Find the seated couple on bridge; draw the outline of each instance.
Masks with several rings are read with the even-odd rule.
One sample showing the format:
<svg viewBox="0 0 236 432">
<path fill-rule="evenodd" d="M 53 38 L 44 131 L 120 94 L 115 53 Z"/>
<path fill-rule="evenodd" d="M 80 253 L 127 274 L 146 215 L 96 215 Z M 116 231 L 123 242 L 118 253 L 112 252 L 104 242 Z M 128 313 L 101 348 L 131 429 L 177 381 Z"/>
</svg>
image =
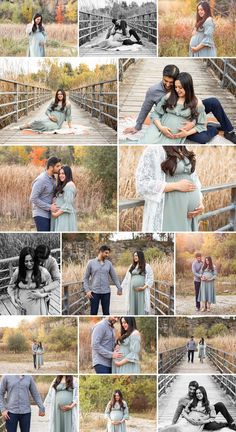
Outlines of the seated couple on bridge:
<svg viewBox="0 0 236 432">
<path fill-rule="evenodd" d="M 197 381 L 191 381 L 188 387 L 188 391 L 187 395 L 179 399 L 177 408 L 172 419 L 172 425 L 166 426 L 159 428 L 159 432 L 199 432 L 203 430 L 209 430 L 207 431 L 218 430 L 223 428 L 227 428 L 236 431 L 236 424 L 223 402 L 218 402 L 213 405 L 210 404 L 205 388 L 199 385 Z M 219 413 L 224 417 L 225 421 L 216 421 L 217 416 Z"/>
<path fill-rule="evenodd" d="M 134 45 L 144 45 L 134 28 L 130 28 L 128 31 L 128 26 L 126 20 L 121 16 L 119 20 L 115 19 L 112 19 L 112 26 L 108 30 L 106 35 L 106 39 L 100 42 L 91 45 L 91 49 L 97 47 L 103 49 L 109 49 L 113 48 L 118 50 L 122 45 L 122 47 Z M 132 39 L 132 35 L 133 37 L 135 39 Z"/>
<path fill-rule="evenodd" d="M 236 134 L 233 126 L 226 114 L 220 102 L 217 98 L 212 97 L 201 100 L 195 95 L 192 77 L 189 73 L 185 72 L 180 73 L 178 67 L 174 65 L 168 65 L 164 68 L 162 81 L 149 88 L 134 127 L 128 127 L 124 129 L 123 134 L 132 136 L 140 131 L 146 119 L 153 107 L 155 107 L 150 116 L 151 123 L 144 132 L 137 140 L 139 144 L 184 144 L 187 139 L 198 144 L 205 144 L 212 140 L 219 132 L 220 128 L 223 132 L 224 139 L 236 144 Z M 215 119 L 209 124 L 207 120 L 207 114 L 212 113 Z"/>
</svg>

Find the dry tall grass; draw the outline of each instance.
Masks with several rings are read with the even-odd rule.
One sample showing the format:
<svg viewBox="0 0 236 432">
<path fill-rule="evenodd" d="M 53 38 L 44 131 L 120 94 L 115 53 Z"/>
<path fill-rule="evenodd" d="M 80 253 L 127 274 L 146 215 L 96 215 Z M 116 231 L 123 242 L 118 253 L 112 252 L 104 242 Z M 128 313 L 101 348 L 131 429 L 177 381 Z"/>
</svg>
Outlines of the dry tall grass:
<svg viewBox="0 0 236 432">
<path fill-rule="evenodd" d="M 47 34 L 46 51 L 46 56 L 58 57 L 71 56 L 77 56 L 77 24 L 58 24 L 54 23 L 52 24 L 46 24 L 45 29 Z M 1 56 L 27 56 L 28 40 L 25 33 L 26 29 L 26 25 L 20 24 L 1 23 L 0 28 L 0 34 Z"/>
<path fill-rule="evenodd" d="M 158 351 L 159 353 L 167 351 L 167 350 L 176 348 L 182 346 L 186 345 L 188 339 L 183 337 L 168 337 L 168 338 L 161 336 L 159 336 L 158 339 Z"/>
<path fill-rule="evenodd" d="M 16 165 L 1 165 L 0 170 L 0 183 L 5 186 L 2 187 L 0 215 L 1 227 L 2 230 L 8 230 L 9 225 L 13 231 L 20 228 L 28 227 L 31 220 L 31 205 L 29 200 L 33 181 L 44 169 L 31 165 L 26 166 Z M 72 166 L 73 173 L 75 184 L 77 188 L 76 205 L 78 212 L 79 230 L 81 231 L 80 222 L 86 232 L 86 227 L 91 227 L 91 222 L 94 223 L 93 230 L 100 230 L 104 225 L 103 215 L 107 215 L 106 220 L 106 231 L 117 230 L 116 217 L 116 208 L 105 209 L 103 205 L 105 193 L 100 181 L 92 183 L 90 173 L 84 167 Z"/>
<path fill-rule="evenodd" d="M 197 161 L 197 170 L 202 186 L 206 186 L 219 185 L 225 183 L 236 182 L 236 151 L 234 147 L 208 146 L 188 146 L 196 153 Z M 119 168 L 120 176 L 119 180 L 120 184 L 119 189 L 120 199 L 138 198 L 135 188 L 135 173 L 138 161 L 144 149 L 144 146 L 133 146 L 131 147 L 122 147 L 120 150 L 120 157 Z M 137 208 L 135 211 L 131 209 L 121 212 L 120 217 L 120 231 L 140 231 L 142 219 L 142 208 Z M 231 200 L 230 189 L 218 192 L 210 193 L 204 195 L 205 212 L 211 211 L 229 204 Z M 219 227 L 228 223 L 228 214 L 223 214 L 210 219 L 209 226 L 205 224 L 200 230 L 205 231 L 211 231 L 215 230 Z"/>
</svg>

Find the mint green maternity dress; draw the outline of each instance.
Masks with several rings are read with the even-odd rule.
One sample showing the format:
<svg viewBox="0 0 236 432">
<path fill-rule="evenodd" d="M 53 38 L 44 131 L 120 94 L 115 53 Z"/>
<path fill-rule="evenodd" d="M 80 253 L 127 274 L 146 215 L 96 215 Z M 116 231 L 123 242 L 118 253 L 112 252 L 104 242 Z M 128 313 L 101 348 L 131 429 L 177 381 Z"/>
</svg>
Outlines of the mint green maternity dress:
<svg viewBox="0 0 236 432">
<path fill-rule="evenodd" d="M 107 432 L 126 432 L 126 422 L 122 422 L 121 424 L 115 425 L 112 424 L 111 421 L 120 421 L 124 419 L 127 420 L 129 417 L 128 409 L 127 405 L 125 401 L 123 401 L 124 405 L 124 409 L 121 408 L 119 403 L 117 401 L 114 406 L 110 410 L 110 403 L 108 403 L 108 404 L 105 411 L 105 416 L 108 420 L 107 427 Z"/>
<path fill-rule="evenodd" d="M 73 402 L 73 390 L 71 389 L 66 389 L 66 385 L 64 383 L 60 383 L 57 387 L 55 399 L 54 423 L 54 432 L 70 432 L 72 429 L 72 410 L 67 411 L 63 412 L 63 411 L 59 409 L 60 405 L 71 405 Z"/>
<path fill-rule="evenodd" d="M 58 195 L 56 199 L 56 206 L 65 212 L 57 218 L 51 218 L 51 231 L 77 231 L 77 216 L 75 206 L 75 202 L 76 190 L 75 185 L 71 183 L 67 183 L 64 189 L 62 194 Z"/>
<path fill-rule="evenodd" d="M 145 275 L 139 273 L 140 270 L 135 268 L 132 272 L 131 277 L 131 282 L 129 298 L 129 306 L 130 304 L 129 313 L 132 315 L 145 315 L 145 291 L 138 291 L 140 292 L 135 291 L 135 288 L 142 287 L 145 285 Z"/>
<path fill-rule="evenodd" d="M 141 339 L 139 334 L 132 334 L 126 338 L 119 346 L 120 347 L 120 351 L 123 355 L 118 361 L 125 359 L 129 360 L 128 363 L 121 366 L 116 366 L 115 363 L 116 360 L 113 360 L 112 365 L 112 373 L 117 374 L 140 374 L 140 365 L 139 356 L 141 348 Z"/>
<path fill-rule="evenodd" d="M 39 132 L 47 132 L 54 131 L 60 129 L 65 121 L 69 122 L 72 120 L 71 115 L 71 105 L 67 104 L 63 111 L 61 111 L 61 105 L 56 106 L 52 111 L 52 107 L 54 102 L 51 102 L 45 113 L 48 116 L 55 116 L 57 120 L 56 122 L 53 121 L 49 119 L 49 117 L 44 120 L 36 120 L 31 123 L 30 122 L 29 129 Z"/>
<path fill-rule="evenodd" d="M 203 302 L 207 301 L 207 302 L 215 304 L 216 303 L 215 284 L 216 274 L 216 270 L 214 269 L 213 271 L 209 270 L 207 268 L 203 271 L 202 275 L 212 280 L 207 281 L 201 280 L 200 290 L 199 293 L 198 300 L 199 302 Z"/>
</svg>

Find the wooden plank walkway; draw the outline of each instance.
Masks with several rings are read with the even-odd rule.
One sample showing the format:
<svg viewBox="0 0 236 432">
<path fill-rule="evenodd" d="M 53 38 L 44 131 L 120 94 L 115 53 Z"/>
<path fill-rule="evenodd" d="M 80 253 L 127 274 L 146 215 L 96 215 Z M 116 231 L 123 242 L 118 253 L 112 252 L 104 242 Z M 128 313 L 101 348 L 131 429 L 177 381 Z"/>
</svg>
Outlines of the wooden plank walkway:
<svg viewBox="0 0 236 432">
<path fill-rule="evenodd" d="M 131 58 L 140 57 L 144 57 L 157 56 L 157 48 L 155 44 L 149 41 L 145 38 L 140 37 L 144 45 L 139 45 L 135 44 L 133 49 L 127 49 L 127 47 L 116 50 L 115 48 L 109 49 L 102 49 L 98 47 L 91 48 L 91 45 L 99 43 L 105 40 L 107 32 L 107 30 L 95 38 L 87 42 L 79 47 L 79 54 L 81 57 L 85 56 L 89 57 L 90 56 L 96 57 L 94 56 L 118 57 L 133 57 Z M 132 40 L 136 40 L 133 37 Z"/>
<path fill-rule="evenodd" d="M 166 394 L 163 394 L 159 399 L 159 407 L 158 422 L 159 426 L 170 425 L 179 399 L 187 394 L 188 389 L 188 385 L 191 380 L 196 380 L 201 386 L 205 387 L 209 398 L 210 404 L 214 404 L 217 402 L 223 402 L 226 406 L 233 418 L 236 419 L 236 406 L 230 398 L 222 389 L 213 379 L 210 375 L 203 375 L 196 378 L 194 375 L 178 375 L 169 388 Z M 221 414 L 217 414 L 216 421 L 225 421 Z M 230 431 L 230 429 L 226 427 L 226 428 L 219 429 L 223 432 Z"/>
<path fill-rule="evenodd" d="M 117 316 L 121 315 L 125 315 L 126 313 L 124 299 L 124 295 L 120 296 L 117 295 L 117 290 L 116 286 L 112 285 L 111 286 L 111 291 L 110 310 L 110 314 L 113 315 Z M 99 308 L 98 315 L 103 315 L 101 305 Z"/>
<path fill-rule="evenodd" d="M 18 315 L 17 310 L 15 306 L 7 295 L 4 295 L 0 300 L 0 315 Z M 57 315 L 61 314 L 61 302 L 60 289 L 59 289 L 52 293 L 52 295 L 50 301 L 49 311 L 49 315 Z"/>
<path fill-rule="evenodd" d="M 196 374 L 194 373 L 205 374 L 203 373 L 210 374 L 215 374 L 219 373 L 219 371 L 211 362 L 208 357 L 205 358 L 203 363 L 201 363 L 198 357 L 198 353 L 196 352 L 195 351 L 194 357 L 194 361 L 193 363 L 189 362 L 188 364 L 187 353 L 186 355 L 181 362 L 179 362 L 174 368 L 173 367 L 169 373 L 174 374 L 185 373 Z"/>
<path fill-rule="evenodd" d="M 145 98 L 145 94 L 149 87 L 161 81 L 163 68 L 169 63 L 174 64 L 179 67 L 180 71 L 187 71 L 192 75 L 196 94 L 199 98 L 203 99 L 209 97 L 214 97 L 218 98 L 224 108 L 232 123 L 236 128 L 236 108 L 235 97 L 226 89 L 222 89 L 217 79 L 213 74 L 211 69 L 206 67 L 201 59 L 187 59 L 171 58 L 171 61 L 165 58 L 149 58 L 147 59 L 141 59 L 130 65 L 124 75 L 124 80 L 119 85 L 119 118 L 122 119 L 128 116 L 137 116 L 140 110 L 142 104 Z M 220 144 L 232 144 L 222 137 L 220 137 Z M 219 135 L 211 141 L 211 144 L 219 144 Z"/>
<path fill-rule="evenodd" d="M 41 134 L 27 134 L 23 131 L 13 129 L 14 126 L 19 126 L 45 117 L 45 112 L 50 102 L 48 102 L 40 106 L 40 107 L 37 111 L 33 111 L 26 117 L 21 118 L 18 123 L 13 123 L 0 131 L 0 144 L 11 145 L 48 145 L 52 144 L 61 145 L 75 145 L 79 144 L 88 145 L 98 145 L 117 144 L 117 135 L 115 130 L 100 122 L 83 109 L 73 102 L 71 100 L 72 112 L 72 124 L 77 125 L 84 126 L 88 128 L 85 134 L 79 135 Z M 65 122 L 62 128 L 67 127 Z"/>
</svg>

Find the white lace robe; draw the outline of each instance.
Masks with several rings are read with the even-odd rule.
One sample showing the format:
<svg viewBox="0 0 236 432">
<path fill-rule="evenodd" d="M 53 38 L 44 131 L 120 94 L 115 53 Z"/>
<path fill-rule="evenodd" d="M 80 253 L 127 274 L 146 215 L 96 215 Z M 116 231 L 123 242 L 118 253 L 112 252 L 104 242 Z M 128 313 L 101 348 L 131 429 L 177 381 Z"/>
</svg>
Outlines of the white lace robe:
<svg viewBox="0 0 236 432">
<path fill-rule="evenodd" d="M 143 232 L 153 232 L 162 231 L 165 198 L 165 194 L 164 190 L 167 183 L 165 180 L 165 174 L 161 168 L 161 164 L 166 158 L 166 153 L 162 146 L 157 145 L 155 146 L 150 146 L 146 147 L 138 163 L 136 174 L 136 189 L 139 195 L 145 200 L 142 229 Z M 201 184 L 195 171 L 191 176 L 192 180 L 197 186 L 200 191 L 201 189 Z"/>
</svg>

